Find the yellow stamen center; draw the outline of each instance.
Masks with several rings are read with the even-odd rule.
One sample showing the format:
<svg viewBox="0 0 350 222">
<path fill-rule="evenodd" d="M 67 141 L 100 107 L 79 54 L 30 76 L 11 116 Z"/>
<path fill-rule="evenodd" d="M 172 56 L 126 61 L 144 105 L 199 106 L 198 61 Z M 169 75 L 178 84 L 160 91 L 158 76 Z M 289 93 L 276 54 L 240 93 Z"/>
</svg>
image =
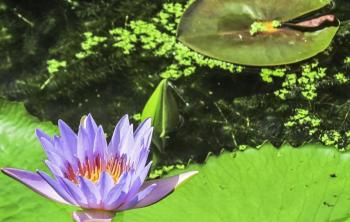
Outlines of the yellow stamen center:
<svg viewBox="0 0 350 222">
<path fill-rule="evenodd" d="M 130 168 L 126 162 L 125 158 L 114 157 L 109 159 L 106 164 L 103 164 L 100 157 L 98 156 L 92 161 L 86 158 L 84 163 L 79 162 L 77 170 L 75 171 L 72 166 L 68 164 L 66 172 L 65 177 L 78 185 L 78 181 L 77 176 L 81 176 L 90 180 L 95 183 L 98 181 L 102 173 L 106 172 L 113 178 L 114 182 L 117 182 L 122 173 L 129 170 Z"/>
</svg>

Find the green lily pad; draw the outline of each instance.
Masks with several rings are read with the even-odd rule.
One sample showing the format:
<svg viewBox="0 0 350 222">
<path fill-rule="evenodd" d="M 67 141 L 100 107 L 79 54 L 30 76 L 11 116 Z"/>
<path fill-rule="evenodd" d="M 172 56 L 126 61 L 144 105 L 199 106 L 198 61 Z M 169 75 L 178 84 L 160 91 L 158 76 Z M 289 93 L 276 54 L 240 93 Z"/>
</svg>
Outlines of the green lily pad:
<svg viewBox="0 0 350 222">
<path fill-rule="evenodd" d="M 35 136 L 34 131 L 36 128 L 40 128 L 49 133 L 53 133 L 57 132 L 57 127 L 48 122 L 41 122 L 36 118 L 29 115 L 22 103 L 8 102 L 0 99 L 0 167 L 9 167 L 20 168 L 34 171 L 37 169 L 46 169 L 42 161 L 45 159 L 45 154 Z M 49 221 L 55 222 L 70 221 L 71 213 L 74 208 L 65 206 L 51 201 L 44 198 L 34 192 L 16 181 L 0 173 L 0 222 L 45 222 Z"/>
<path fill-rule="evenodd" d="M 247 0 L 223 0 L 219 1 L 209 0 L 197 0 L 188 8 L 181 19 L 178 29 L 178 39 L 187 46 L 205 55 L 228 62 L 254 66 L 267 66 L 287 64 L 298 62 L 314 56 L 323 51 L 329 46 L 337 31 L 340 26 L 327 26 L 317 30 L 302 31 L 290 25 L 284 27 L 284 24 L 288 24 L 290 20 L 300 17 L 323 7 L 331 2 L 327 0 L 281 0 L 277 1 L 269 0 L 265 1 Z M 256 33 L 250 29 L 255 28 L 257 24 L 263 24 L 265 27 L 260 27 L 260 32 Z M 281 27 L 273 27 L 274 23 L 281 24 Z"/>
<path fill-rule="evenodd" d="M 263 222 L 315 222 L 346 221 L 350 216 L 350 153 L 340 153 L 336 148 L 329 148 L 319 145 L 307 145 L 297 149 L 285 144 L 280 150 L 270 145 L 265 145 L 258 150 L 250 148 L 243 152 L 231 153 L 225 153 L 217 157 L 210 157 L 205 166 L 193 165 L 189 168 L 199 170 L 199 174 L 187 182 L 185 186 L 179 188 L 165 200 L 147 208 L 139 209 L 117 214 L 115 221 L 132 222 L 142 222 L 146 221 L 159 222 L 226 222 L 231 221 L 254 222 L 258 221 Z"/>
</svg>

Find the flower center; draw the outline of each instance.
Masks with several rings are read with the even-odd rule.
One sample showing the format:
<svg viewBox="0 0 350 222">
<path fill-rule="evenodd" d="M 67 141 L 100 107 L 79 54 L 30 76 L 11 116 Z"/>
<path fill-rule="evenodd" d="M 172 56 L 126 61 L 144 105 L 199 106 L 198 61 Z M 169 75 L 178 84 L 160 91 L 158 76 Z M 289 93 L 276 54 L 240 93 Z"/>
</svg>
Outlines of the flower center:
<svg viewBox="0 0 350 222">
<path fill-rule="evenodd" d="M 91 161 L 90 159 L 86 158 L 84 162 L 79 161 L 77 170 L 74 170 L 70 163 L 68 164 L 67 169 L 64 175 L 66 178 L 77 184 L 79 183 L 77 177 L 80 176 L 84 177 L 90 180 L 95 183 L 98 181 L 102 173 L 106 172 L 113 178 L 114 182 L 117 182 L 122 173 L 129 170 L 130 168 L 127 163 L 126 158 L 122 158 L 117 156 L 109 159 L 107 163 L 103 163 L 100 157 L 98 156 Z"/>
</svg>

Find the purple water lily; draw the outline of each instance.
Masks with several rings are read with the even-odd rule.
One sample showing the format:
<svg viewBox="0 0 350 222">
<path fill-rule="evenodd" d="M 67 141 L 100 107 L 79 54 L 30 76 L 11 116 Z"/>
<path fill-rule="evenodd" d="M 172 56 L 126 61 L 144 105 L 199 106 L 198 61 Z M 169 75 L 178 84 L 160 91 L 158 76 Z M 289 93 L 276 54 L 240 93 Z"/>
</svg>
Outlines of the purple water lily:
<svg viewBox="0 0 350 222">
<path fill-rule="evenodd" d="M 149 119 L 141 123 L 135 132 L 126 115 L 117 124 L 109 144 L 107 144 L 104 132 L 101 126 L 97 125 L 90 114 L 81 123 L 77 134 L 64 122 L 59 120 L 58 124 L 60 132 L 60 136 L 51 137 L 37 128 L 36 133 L 47 155 L 46 164 L 54 176 L 54 179 L 44 172 L 39 170 L 35 173 L 23 170 L 8 168 L 1 169 L 5 174 L 17 180 L 43 196 L 61 203 L 77 206 L 85 210 L 73 212 L 73 218 L 77 221 L 111 221 L 117 212 L 135 208 L 144 207 L 155 203 L 162 199 L 174 190 L 177 186 L 197 172 L 193 171 L 164 179 L 145 181 L 152 162 L 147 163 L 153 128 Z"/>
</svg>

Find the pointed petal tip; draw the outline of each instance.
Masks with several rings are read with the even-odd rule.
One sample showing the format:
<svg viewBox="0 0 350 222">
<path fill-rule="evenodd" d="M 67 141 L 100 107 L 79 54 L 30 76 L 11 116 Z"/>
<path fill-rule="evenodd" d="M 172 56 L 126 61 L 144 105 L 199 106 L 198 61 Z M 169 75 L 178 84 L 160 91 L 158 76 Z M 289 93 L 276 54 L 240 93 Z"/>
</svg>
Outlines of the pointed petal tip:
<svg viewBox="0 0 350 222">
<path fill-rule="evenodd" d="M 0 167 L 0 171 L 6 175 L 18 181 L 19 179 L 15 174 L 15 173 L 17 169 L 8 167 L 2 167 L 1 169 Z"/>
<path fill-rule="evenodd" d="M 178 175 L 179 177 L 177 185 L 174 187 L 176 188 L 182 184 L 182 183 L 195 175 L 199 173 L 199 171 L 188 171 L 190 172 L 186 172 L 182 174 Z"/>
<path fill-rule="evenodd" d="M 138 208 L 148 206 L 153 204 L 156 203 L 164 198 L 174 191 L 181 184 L 188 179 L 198 173 L 198 171 L 191 171 L 176 175 L 173 176 L 155 180 L 146 181 L 143 185 L 143 190 L 147 187 L 152 184 L 156 184 L 157 185 L 152 192 L 138 203 L 136 205 L 134 208 Z"/>
<path fill-rule="evenodd" d="M 149 117 L 142 121 L 142 123 L 143 121 L 145 125 L 147 122 L 147 125 L 151 125 L 152 121 L 152 119 L 153 118 Z"/>
<path fill-rule="evenodd" d="M 139 123 L 139 124 L 137 128 L 138 131 L 144 131 L 150 129 L 148 128 L 153 128 L 152 125 L 152 120 L 151 118 L 147 118 L 145 119 Z"/>
<path fill-rule="evenodd" d="M 1 167 L 0 170 L 1 172 L 8 176 L 10 176 L 9 173 L 10 175 L 10 171 L 12 168 L 5 167 Z"/>
<path fill-rule="evenodd" d="M 88 113 L 86 117 L 85 121 L 90 121 L 95 123 L 94 119 L 91 113 Z"/>
<path fill-rule="evenodd" d="M 41 178 L 47 182 L 48 182 L 45 177 L 46 175 L 44 174 L 46 173 L 38 169 L 35 170 L 35 171 Z"/>
<path fill-rule="evenodd" d="M 71 130 L 70 126 L 63 120 L 61 119 L 58 120 L 58 125 L 60 129 L 65 129 L 69 128 Z"/>
<path fill-rule="evenodd" d="M 97 132 L 103 134 L 104 136 L 104 131 L 102 125 L 99 125 L 97 129 Z"/>
<path fill-rule="evenodd" d="M 121 122 L 127 121 L 127 122 L 129 126 L 129 116 L 130 115 L 126 114 L 122 116 L 118 122 L 123 123 Z"/>
<path fill-rule="evenodd" d="M 39 135 L 42 131 L 38 128 L 35 129 L 35 133 L 38 137 L 38 133 Z"/>
<path fill-rule="evenodd" d="M 58 119 L 58 125 L 66 124 L 65 121 L 61 120 L 63 119 Z"/>
<path fill-rule="evenodd" d="M 28 171 L 19 169 L 11 168 L 1 168 L 1 172 L 26 186 L 35 192 L 47 198 L 55 201 L 61 203 L 69 205 L 74 205 L 64 199 L 45 181 L 41 175 Z"/>
<path fill-rule="evenodd" d="M 0 171 L 6 175 L 16 180 L 19 180 L 18 172 L 27 172 L 24 170 L 8 167 L 2 167 L 1 169 L 0 167 Z"/>
<path fill-rule="evenodd" d="M 36 135 L 38 139 L 44 138 L 50 141 L 51 139 L 51 137 L 45 133 L 45 132 L 38 128 L 36 128 L 35 131 L 35 135 Z"/>
<path fill-rule="evenodd" d="M 93 117 L 91 113 L 88 113 L 88 114 L 85 120 L 87 123 L 89 121 L 92 125 L 97 126 L 96 122 Z"/>
</svg>

